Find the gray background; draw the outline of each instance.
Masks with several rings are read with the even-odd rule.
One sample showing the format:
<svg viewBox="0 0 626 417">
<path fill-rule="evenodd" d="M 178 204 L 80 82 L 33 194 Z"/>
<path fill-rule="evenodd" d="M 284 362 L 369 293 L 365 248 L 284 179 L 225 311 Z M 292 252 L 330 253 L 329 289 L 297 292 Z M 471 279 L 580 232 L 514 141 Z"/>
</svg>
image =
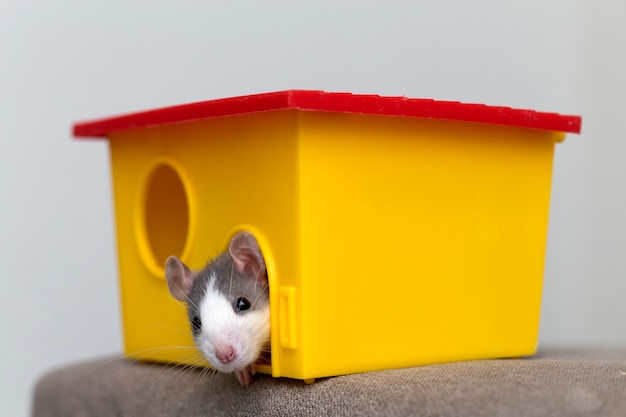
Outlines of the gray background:
<svg viewBox="0 0 626 417">
<path fill-rule="evenodd" d="M 624 106 L 626 95 L 626 5 L 623 1 L 545 0 L 509 1 L 281 1 L 138 1 L 134 0 L 54 1 L 0 0 L 0 246 L 1 296 L 0 416 L 27 415 L 33 382 L 43 371 L 66 363 L 122 352 L 108 150 L 104 141 L 78 142 L 71 140 L 70 127 L 74 121 L 167 105 L 245 94 L 295 88 L 456 100 L 584 115 L 582 136 L 571 135 L 556 149 L 540 340 L 542 346 L 626 346 L 624 319 L 626 315 L 626 220 Z"/>
</svg>

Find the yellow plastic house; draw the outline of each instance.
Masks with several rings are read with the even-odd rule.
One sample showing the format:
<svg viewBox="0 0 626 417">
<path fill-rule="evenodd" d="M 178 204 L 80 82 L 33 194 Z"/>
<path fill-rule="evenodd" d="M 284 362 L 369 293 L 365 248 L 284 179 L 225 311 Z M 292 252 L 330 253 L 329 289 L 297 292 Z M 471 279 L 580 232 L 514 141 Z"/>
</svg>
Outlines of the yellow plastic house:
<svg viewBox="0 0 626 417">
<path fill-rule="evenodd" d="M 579 133 L 581 117 L 454 102 L 295 90 L 207 101 L 76 124 L 75 137 L 108 137 L 111 154 L 126 353 L 136 358 L 189 364 L 197 356 L 183 305 L 169 296 L 163 270 L 165 259 L 172 254 L 198 270 L 225 248 L 232 234 L 245 229 L 256 235 L 267 262 L 270 290 L 272 363 L 264 372 L 300 379 L 452 361 L 533 355 L 537 342 L 554 146 L 568 133 Z"/>
</svg>

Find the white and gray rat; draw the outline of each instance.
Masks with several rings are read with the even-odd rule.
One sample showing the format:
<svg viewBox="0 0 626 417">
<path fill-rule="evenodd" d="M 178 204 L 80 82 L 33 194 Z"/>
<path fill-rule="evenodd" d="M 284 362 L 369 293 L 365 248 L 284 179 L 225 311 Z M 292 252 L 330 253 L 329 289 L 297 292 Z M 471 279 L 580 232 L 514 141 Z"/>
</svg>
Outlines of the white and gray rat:
<svg viewBox="0 0 626 417">
<path fill-rule="evenodd" d="M 196 273 L 174 256 L 169 257 L 166 262 L 165 273 L 171 295 L 178 300 L 186 302 L 189 320 L 193 333 L 195 344 L 214 369 L 226 373 L 234 373 L 241 385 L 249 385 L 256 370 L 256 363 L 262 361 L 269 349 L 270 329 L 269 299 L 268 282 L 265 263 L 258 244 L 253 235 L 246 232 L 240 232 L 231 239 L 228 251 L 218 256 L 203 269 Z"/>
</svg>

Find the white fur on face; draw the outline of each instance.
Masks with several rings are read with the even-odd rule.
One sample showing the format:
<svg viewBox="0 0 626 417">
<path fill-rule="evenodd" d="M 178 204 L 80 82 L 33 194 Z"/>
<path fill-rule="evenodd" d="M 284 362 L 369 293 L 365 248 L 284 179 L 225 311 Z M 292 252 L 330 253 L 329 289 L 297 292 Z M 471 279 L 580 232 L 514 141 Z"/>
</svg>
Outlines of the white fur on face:
<svg viewBox="0 0 626 417">
<path fill-rule="evenodd" d="M 221 372 L 228 373 L 241 370 L 256 361 L 261 350 L 269 338 L 269 309 L 247 311 L 239 314 L 234 311 L 232 302 L 227 299 L 226 295 L 218 291 L 215 285 L 216 278 L 214 274 L 209 277 L 206 293 L 199 307 L 199 312 L 202 325 L 201 332 L 196 338 L 196 344 L 200 350 L 213 367 Z M 231 345 L 237 356 L 232 362 L 225 364 L 219 361 L 216 356 L 216 346 L 226 344 Z"/>
</svg>

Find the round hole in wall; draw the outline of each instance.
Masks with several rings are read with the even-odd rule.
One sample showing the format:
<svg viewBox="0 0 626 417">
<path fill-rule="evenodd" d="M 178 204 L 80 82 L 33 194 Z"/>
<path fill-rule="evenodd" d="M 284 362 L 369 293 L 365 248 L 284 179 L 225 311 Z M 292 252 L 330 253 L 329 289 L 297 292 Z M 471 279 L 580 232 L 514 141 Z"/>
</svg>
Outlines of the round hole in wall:
<svg viewBox="0 0 626 417">
<path fill-rule="evenodd" d="M 165 163 L 158 163 L 150 170 L 146 179 L 144 193 L 144 202 L 141 215 L 143 223 L 146 248 L 149 253 L 148 266 L 160 276 L 167 258 L 173 255 L 181 257 L 185 248 L 188 238 L 190 220 L 188 196 L 182 179 L 178 172 L 172 165 Z"/>
</svg>

